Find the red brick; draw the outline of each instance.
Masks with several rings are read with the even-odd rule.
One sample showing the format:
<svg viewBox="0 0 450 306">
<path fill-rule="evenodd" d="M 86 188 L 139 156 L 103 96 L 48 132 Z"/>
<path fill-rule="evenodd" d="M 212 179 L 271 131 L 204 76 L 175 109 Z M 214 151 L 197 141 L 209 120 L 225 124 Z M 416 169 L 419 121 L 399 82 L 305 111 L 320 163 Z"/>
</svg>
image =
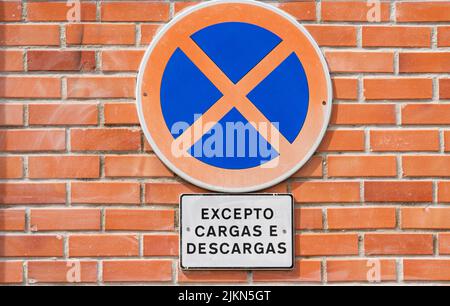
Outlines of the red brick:
<svg viewBox="0 0 450 306">
<path fill-rule="evenodd" d="M 298 171 L 291 177 L 300 177 L 305 178 L 303 177 L 314 178 L 319 178 L 323 176 L 323 161 L 322 157 L 318 156 L 314 156 Z"/>
<path fill-rule="evenodd" d="M 95 51 L 57 51 L 35 50 L 29 50 L 27 53 L 27 59 L 28 71 L 94 71 L 96 66 L 95 57 Z"/>
<path fill-rule="evenodd" d="M 24 116 L 23 105 L 17 104 L 1 104 L 0 107 L 0 126 L 22 126 L 24 123 Z"/>
<path fill-rule="evenodd" d="M 440 234 L 439 235 L 439 254 L 442 255 L 450 255 L 450 234 L 448 233 L 442 233 Z"/>
<path fill-rule="evenodd" d="M 403 261 L 404 279 L 406 281 L 450 281 L 450 260 L 442 259 L 443 260 L 435 259 L 406 259 Z"/>
<path fill-rule="evenodd" d="M 358 255 L 358 235 L 354 234 L 302 234 L 296 236 L 296 254 L 299 256 L 326 256 L 349 255 Z"/>
<path fill-rule="evenodd" d="M 23 52 L 21 51 L 15 51 L 3 50 L 5 51 L 0 51 L 0 71 L 15 72 L 20 72 L 24 70 L 23 61 Z M 1 6 L 1 1 L 0 4 Z"/>
<path fill-rule="evenodd" d="M 447 152 L 449 152 L 450 150 L 450 130 L 449 132 L 445 132 L 444 134 L 445 150 Z"/>
<path fill-rule="evenodd" d="M 0 178 L 3 179 L 15 179 L 22 178 L 23 176 L 23 161 L 21 157 L 14 157 L 10 156 L 12 157 L 0 157 Z"/>
<path fill-rule="evenodd" d="M 59 257 L 63 256 L 63 241 L 61 237 L 57 236 L 40 236 L 36 235 L 18 236 L 12 236 L 0 236 L 0 245 L 2 246 L 0 249 L 0 257 Z"/>
<path fill-rule="evenodd" d="M 440 79 L 439 82 L 439 95 L 440 99 L 450 99 L 450 79 Z"/>
<path fill-rule="evenodd" d="M 356 46 L 357 42 L 357 36 L 356 27 L 352 26 L 344 26 L 340 25 L 336 26 L 332 25 L 305 25 L 306 28 L 320 46 L 351 47 Z"/>
<path fill-rule="evenodd" d="M 83 230 L 90 231 L 88 230 L 97 231 L 101 229 L 101 215 L 100 210 L 94 209 L 69 209 L 65 208 L 63 209 L 33 209 L 31 212 L 30 228 L 34 231 L 81 231 Z"/>
<path fill-rule="evenodd" d="M 353 73 L 358 72 L 362 73 L 366 72 L 379 73 L 385 72 L 390 73 L 394 72 L 394 54 L 391 52 L 364 52 L 335 51 L 331 52 L 326 52 L 325 55 L 331 72 L 340 73 Z"/>
<path fill-rule="evenodd" d="M 450 47 L 450 26 L 439 26 L 438 29 L 438 47 Z"/>
<path fill-rule="evenodd" d="M 103 280 L 106 282 L 168 282 L 172 280 L 172 262 L 169 260 L 134 260 L 132 261 L 105 261 L 103 264 Z"/>
<path fill-rule="evenodd" d="M 327 132 L 324 137 L 318 149 L 319 152 L 326 152 L 359 151 L 364 151 L 365 147 L 365 140 L 364 131 L 360 130 L 333 130 Z"/>
<path fill-rule="evenodd" d="M 182 11 L 190 7 L 198 4 L 200 2 L 190 1 L 185 1 L 181 2 L 175 2 L 174 5 L 174 13 L 177 14 Z"/>
<path fill-rule="evenodd" d="M 369 256 L 376 255 L 433 255 L 433 238 L 432 234 L 403 234 L 365 234 L 365 254 Z"/>
<path fill-rule="evenodd" d="M 97 280 L 97 263 L 92 261 L 37 261 L 30 261 L 28 264 L 28 274 L 29 282 L 34 284 L 37 283 L 95 283 Z M 79 267 L 79 274 L 73 271 Z"/>
<path fill-rule="evenodd" d="M 377 182 L 373 181 L 365 182 L 365 201 L 370 202 L 431 202 L 433 191 L 432 182 L 420 182 L 398 181 L 383 181 Z"/>
<path fill-rule="evenodd" d="M 155 182 L 153 183 L 147 183 L 145 189 L 146 189 L 145 193 L 146 197 L 146 203 L 151 204 L 179 204 L 181 194 L 188 193 L 200 193 L 202 190 L 194 186 L 188 184 L 174 183 L 160 183 Z"/>
<path fill-rule="evenodd" d="M 346 100 L 357 100 L 358 96 L 358 80 L 356 79 L 338 78 L 334 78 L 332 79 L 333 85 L 333 91 L 334 97 L 335 99 Z"/>
<path fill-rule="evenodd" d="M 298 230 L 306 230 L 323 229 L 323 223 L 322 210 L 315 208 L 304 208 L 300 209 L 295 209 L 295 228 Z"/>
<path fill-rule="evenodd" d="M 22 17 L 22 6 L 21 1 L 3 1 L 1 2 L 0 3 L 0 21 L 20 21 Z"/>
<path fill-rule="evenodd" d="M 330 208 L 327 210 L 328 222 L 328 228 L 337 230 L 350 229 L 392 229 L 396 227 L 396 208 L 370 207 L 365 207 L 363 208 Z"/>
<path fill-rule="evenodd" d="M 0 284 L 19 284 L 23 282 L 23 264 L 22 262 L 14 261 L 9 261 L 5 262 L 0 262 Z"/>
<path fill-rule="evenodd" d="M 422 47 L 431 47 L 431 36 L 432 32 L 430 27 L 397 26 L 364 26 L 362 29 L 362 43 L 363 47 L 401 47 L 405 48 Z"/>
<path fill-rule="evenodd" d="M 138 256 L 139 252 L 139 242 L 137 236 L 125 235 L 74 235 L 69 237 L 69 257 L 99 257 Z"/>
<path fill-rule="evenodd" d="M 295 19 L 305 21 L 311 21 L 316 20 L 316 8 L 315 3 L 311 2 L 286 2 L 282 3 L 277 3 L 274 5 L 283 10 L 295 18 Z"/>
<path fill-rule="evenodd" d="M 169 17 L 170 3 L 158 2 L 127 1 L 125 2 L 102 2 L 101 7 L 101 21 L 124 21 L 147 22 L 168 21 Z"/>
<path fill-rule="evenodd" d="M 396 281 L 396 260 L 382 260 L 374 259 L 368 260 L 356 259 L 354 260 L 327 260 L 327 280 L 330 282 L 365 282 Z M 380 268 L 379 275 L 371 273 L 378 267 Z M 378 281 L 375 277 L 379 276 Z"/>
<path fill-rule="evenodd" d="M 439 182 L 438 187 L 438 200 L 439 202 L 450 203 L 450 182 Z"/>
<path fill-rule="evenodd" d="M 450 52 L 411 52 L 407 53 L 399 53 L 399 69 L 400 73 L 446 73 L 450 72 Z"/>
<path fill-rule="evenodd" d="M 178 270 L 178 282 L 181 283 L 247 283 L 247 272 L 243 271 L 223 271 L 219 272 L 215 271 L 186 271 Z"/>
<path fill-rule="evenodd" d="M 0 183 L 0 204 L 10 205 L 15 204 L 64 204 L 66 201 L 66 191 L 65 184 L 61 183 Z"/>
<path fill-rule="evenodd" d="M 40 98 L 42 99 L 47 98 L 61 98 L 61 79 L 54 77 L 23 77 L 8 76 L 6 77 L 0 77 L 0 98 Z"/>
<path fill-rule="evenodd" d="M 139 119 L 137 113 L 136 105 L 133 103 L 108 103 L 104 105 L 104 117 L 106 125 L 139 125 Z"/>
<path fill-rule="evenodd" d="M 331 177 L 397 177 L 397 164 L 395 156 L 328 156 L 328 176 Z"/>
<path fill-rule="evenodd" d="M 6 152 L 27 152 L 50 151 L 61 151 L 65 149 L 66 142 L 64 130 L 0 130 L 0 150 Z"/>
<path fill-rule="evenodd" d="M 162 27 L 161 26 L 156 24 L 142 24 L 141 27 L 141 44 L 146 45 L 150 44 L 158 30 Z"/>
<path fill-rule="evenodd" d="M 345 104 L 340 103 L 333 106 L 333 110 L 331 120 L 331 124 L 342 125 L 392 125 L 396 124 L 396 112 L 394 104 L 349 104 L 351 103 Z"/>
<path fill-rule="evenodd" d="M 108 50 L 102 52 L 102 71 L 130 71 L 134 72 L 138 71 L 144 52 L 143 50 Z"/>
<path fill-rule="evenodd" d="M 412 208 L 402 208 L 402 229 L 450 229 L 450 209 L 448 208 L 417 207 Z"/>
<path fill-rule="evenodd" d="M 300 183 L 292 183 L 292 192 L 296 202 L 301 203 L 351 203 L 360 201 L 360 184 L 357 182 L 304 182 Z"/>
<path fill-rule="evenodd" d="M 323 21 L 354 21 L 369 22 L 368 18 L 369 12 L 373 9 L 373 5 L 368 5 L 367 1 L 322 1 L 322 10 L 321 15 Z M 381 10 L 381 21 L 388 21 L 390 17 L 390 4 L 387 2 L 381 2 L 380 6 Z"/>
<path fill-rule="evenodd" d="M 119 155 L 121 156 L 105 156 L 105 175 L 108 177 L 173 177 L 173 173 L 168 170 L 159 159 L 159 158 L 155 156 L 145 155 L 129 155 L 125 156 Z"/>
<path fill-rule="evenodd" d="M 23 178 L 23 159 L 20 157 L 10 156 L 6 156 L 4 157 L 0 157 L 0 179 L 16 179 Z"/>
<path fill-rule="evenodd" d="M 420 100 L 431 99 L 433 96 L 433 90 L 432 79 L 410 78 L 409 79 L 403 78 L 391 78 L 387 79 L 364 79 L 364 92 L 366 100 Z"/>
<path fill-rule="evenodd" d="M 294 269 L 290 271 L 255 271 L 253 275 L 253 280 L 256 282 L 321 282 L 322 279 L 321 274 L 321 262 L 314 260 L 297 260 L 296 264 Z"/>
<path fill-rule="evenodd" d="M 73 23 L 66 26 L 66 41 L 68 45 L 134 45 L 136 40 L 136 29 L 134 24 L 106 24 L 108 23 L 96 24 L 92 23 L 78 24 Z"/>
<path fill-rule="evenodd" d="M 47 22 L 52 21 L 59 21 L 64 22 L 68 21 L 70 17 L 75 18 L 74 10 L 74 6 L 67 2 L 32 2 L 27 3 L 27 21 L 43 21 Z M 96 21 L 96 7 L 95 3 L 82 2 L 79 3 L 80 13 L 80 21 Z"/>
<path fill-rule="evenodd" d="M 74 204 L 140 204 L 140 188 L 138 183 L 116 182 L 74 182 L 72 185 L 72 190 L 71 199 Z"/>
<path fill-rule="evenodd" d="M 135 94 L 134 92 L 135 88 L 135 79 L 128 77 L 106 77 L 80 77 L 68 78 L 67 83 L 68 97 L 71 98 L 87 99 L 104 98 L 134 98 Z"/>
<path fill-rule="evenodd" d="M 29 159 L 28 172 L 30 178 L 45 178 L 49 179 L 64 178 L 68 179 L 83 178 L 98 178 L 100 175 L 100 158 L 97 156 L 30 156 Z"/>
<path fill-rule="evenodd" d="M 106 230 L 121 230 L 144 231 L 173 231 L 175 228 L 175 212 L 172 210 L 136 210 L 114 209 L 108 209 L 106 212 Z"/>
<path fill-rule="evenodd" d="M 19 126 L 23 125 L 24 121 L 23 114 L 23 105 L 19 104 L 1 104 L 0 107 L 0 126 Z"/>
<path fill-rule="evenodd" d="M 402 107 L 402 123 L 405 125 L 445 125 L 450 124 L 450 105 L 440 104 L 407 104 Z"/>
<path fill-rule="evenodd" d="M 73 129 L 71 132 L 71 149 L 74 151 L 138 151 L 141 146 L 141 134 L 139 130 L 131 129 Z"/>
<path fill-rule="evenodd" d="M 0 33 L 2 33 L 0 40 L 0 45 L 7 46 L 60 46 L 60 30 L 59 25 L 48 25 L 26 24 L 2 24 L 0 27 Z"/>
<path fill-rule="evenodd" d="M 374 130 L 370 132 L 371 150 L 375 152 L 398 151 L 404 152 L 413 151 L 438 151 L 440 147 L 439 138 L 439 134 L 437 130 Z"/>
<path fill-rule="evenodd" d="M 25 210 L 0 209 L 0 231 L 24 231 L 25 229 Z"/>
<path fill-rule="evenodd" d="M 154 153 L 153 149 L 149 143 L 148 142 L 146 138 L 144 136 L 144 149 L 143 147 L 144 152 L 149 153 Z"/>
<path fill-rule="evenodd" d="M 31 104 L 29 107 L 29 125 L 54 125 L 56 126 L 61 125 L 94 125 L 98 124 L 98 110 L 96 104 Z"/>
<path fill-rule="evenodd" d="M 450 177 L 450 156 L 403 156 L 403 167 L 404 177 Z"/>
<path fill-rule="evenodd" d="M 144 236 L 144 256 L 179 256 L 179 239 L 178 235 L 172 234 L 166 235 L 168 234 L 161 234 L 159 235 L 148 235 Z"/>
<path fill-rule="evenodd" d="M 396 18 L 397 22 L 443 22 L 450 21 L 450 17 L 448 13 L 450 9 L 450 4 L 446 1 L 424 1 L 420 2 L 412 2 L 396 3 Z"/>
</svg>

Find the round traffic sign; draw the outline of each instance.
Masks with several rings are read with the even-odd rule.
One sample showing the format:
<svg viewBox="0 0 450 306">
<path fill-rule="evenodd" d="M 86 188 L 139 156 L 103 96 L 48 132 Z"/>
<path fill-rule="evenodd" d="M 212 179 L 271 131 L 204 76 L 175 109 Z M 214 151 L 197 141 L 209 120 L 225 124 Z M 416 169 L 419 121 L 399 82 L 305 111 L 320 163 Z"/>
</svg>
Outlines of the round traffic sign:
<svg viewBox="0 0 450 306">
<path fill-rule="evenodd" d="M 169 168 L 184 179 L 200 187 L 221 192 L 250 192 L 270 187 L 288 178 L 307 162 L 319 145 L 327 128 L 331 112 L 332 93 L 330 76 L 324 57 L 310 34 L 289 15 L 270 5 L 254 1 L 211 1 L 191 8 L 181 13 L 160 30 L 145 54 L 139 73 L 137 91 L 137 103 L 140 122 L 146 137 L 154 151 Z"/>
</svg>

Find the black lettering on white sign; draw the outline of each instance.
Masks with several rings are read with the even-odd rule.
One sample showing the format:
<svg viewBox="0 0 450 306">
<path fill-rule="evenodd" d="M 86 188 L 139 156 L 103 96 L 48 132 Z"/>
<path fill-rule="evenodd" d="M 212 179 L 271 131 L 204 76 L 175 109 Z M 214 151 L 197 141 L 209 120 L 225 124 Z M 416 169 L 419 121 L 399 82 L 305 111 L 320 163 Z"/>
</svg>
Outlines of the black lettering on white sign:
<svg viewBox="0 0 450 306">
<path fill-rule="evenodd" d="M 183 269 L 285 269 L 293 268 L 293 201 L 291 195 L 212 195 L 183 195 L 181 200 L 180 223 L 181 240 L 180 244 L 181 256 L 180 264 Z"/>
</svg>

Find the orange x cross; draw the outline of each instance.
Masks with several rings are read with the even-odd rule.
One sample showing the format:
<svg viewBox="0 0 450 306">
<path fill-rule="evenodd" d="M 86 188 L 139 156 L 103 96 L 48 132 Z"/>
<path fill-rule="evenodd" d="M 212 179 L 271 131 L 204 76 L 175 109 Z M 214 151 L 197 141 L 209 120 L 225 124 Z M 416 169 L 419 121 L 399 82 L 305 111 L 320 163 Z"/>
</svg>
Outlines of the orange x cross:
<svg viewBox="0 0 450 306">
<path fill-rule="evenodd" d="M 280 148 L 286 147 L 290 145 L 288 141 L 268 119 L 256 107 L 246 96 L 271 73 L 275 69 L 293 52 L 287 43 L 282 42 L 273 50 L 244 77 L 235 85 L 223 72 L 203 51 L 192 39 L 186 39 L 180 43 L 180 48 L 213 84 L 222 92 L 223 96 L 186 130 L 175 141 L 175 145 L 184 144 L 194 144 L 203 136 L 193 132 L 199 129 L 205 133 L 200 125 L 205 124 L 216 124 L 221 119 L 234 107 L 239 111 L 256 130 L 280 153 Z M 270 127 L 270 133 L 266 130 L 259 130 L 261 122 L 263 126 Z M 278 142 L 271 142 L 271 137 L 278 137 Z"/>
</svg>

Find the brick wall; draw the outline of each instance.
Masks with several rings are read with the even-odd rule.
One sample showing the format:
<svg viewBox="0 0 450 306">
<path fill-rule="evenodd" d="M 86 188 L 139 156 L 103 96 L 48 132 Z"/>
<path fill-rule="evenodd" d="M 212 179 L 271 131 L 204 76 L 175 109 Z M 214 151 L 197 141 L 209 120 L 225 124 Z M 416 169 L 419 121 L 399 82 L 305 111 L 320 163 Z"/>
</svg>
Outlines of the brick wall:
<svg viewBox="0 0 450 306">
<path fill-rule="evenodd" d="M 68 6 L 61 1 L 0 1 L 0 283 L 28 284 L 70 282 L 73 269 L 81 270 L 79 281 L 86 283 L 260 283 L 311 283 L 366 282 L 371 267 L 379 267 L 382 282 L 450 282 L 450 272 L 450 133 L 450 1 L 388 1 L 381 3 L 380 22 L 368 22 L 367 13 L 370 8 L 365 1 L 304 1 L 273 4 L 293 15 L 311 32 L 325 53 L 333 77 L 335 94 L 332 122 L 319 150 L 307 165 L 286 182 L 272 189 L 278 192 L 293 192 L 296 202 L 296 270 L 289 272 L 183 272 L 178 269 L 177 203 L 179 194 L 200 191 L 169 172 L 151 151 L 141 132 L 134 104 L 136 74 L 143 52 L 158 28 L 189 3 L 160 1 L 83 1 L 80 23 L 67 23 Z"/>
</svg>

